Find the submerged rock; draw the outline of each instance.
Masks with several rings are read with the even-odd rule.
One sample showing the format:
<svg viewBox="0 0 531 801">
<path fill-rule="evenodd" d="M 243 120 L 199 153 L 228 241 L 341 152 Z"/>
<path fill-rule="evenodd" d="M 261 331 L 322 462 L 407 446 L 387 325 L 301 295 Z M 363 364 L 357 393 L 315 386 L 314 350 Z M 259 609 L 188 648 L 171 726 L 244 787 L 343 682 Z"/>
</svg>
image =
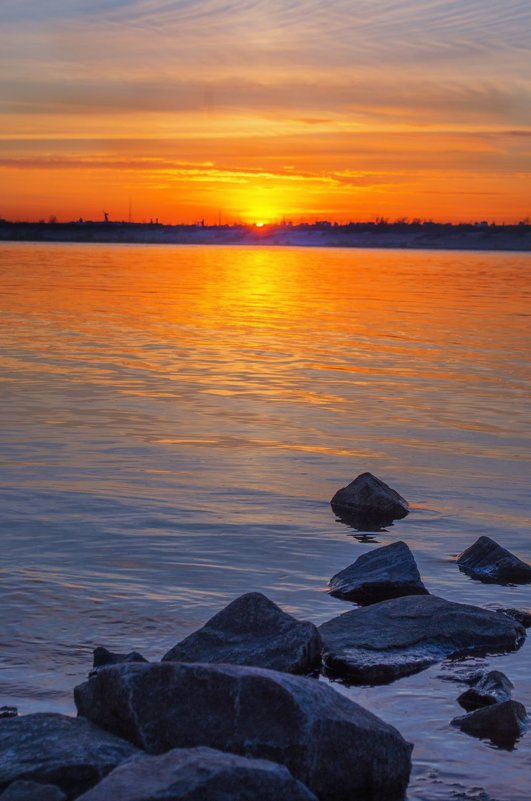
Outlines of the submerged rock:
<svg viewBox="0 0 531 801">
<path fill-rule="evenodd" d="M 82 796 L 79 801 L 176 801 L 252 801 L 318 801 L 313 793 L 293 777 L 286 767 L 265 760 L 248 758 L 203 747 L 188 749 L 174 749 L 163 755 L 141 757 L 120 766 L 94 788 Z"/>
<path fill-rule="evenodd" d="M 457 558 L 457 564 L 461 570 L 475 579 L 488 583 L 526 583 L 531 582 L 531 566 L 525 563 L 509 551 L 498 544 L 487 536 L 482 536 Z"/>
<path fill-rule="evenodd" d="M 527 725 L 527 714 L 524 706 L 520 703 L 512 700 L 507 701 L 483 708 L 452 720 L 451 724 L 459 728 L 466 733 L 479 738 L 486 739 L 503 748 L 512 749 L 520 736 L 525 732 Z"/>
<path fill-rule="evenodd" d="M 527 611 L 510 608 L 500 608 L 495 610 L 496 612 L 504 614 L 516 620 L 520 623 L 526 628 L 531 627 L 531 613 Z"/>
<path fill-rule="evenodd" d="M 514 650 L 522 644 L 525 638 L 525 629 L 516 621 L 503 615 L 473 606 L 455 603 L 432 595 L 397 598 L 345 613 L 322 625 L 320 631 L 323 643 L 323 664 L 326 670 L 356 683 L 385 683 L 420 670 L 447 657 L 468 654 Z"/>
<path fill-rule="evenodd" d="M 362 606 L 393 598 L 408 595 L 429 594 L 422 581 L 412 553 L 406 543 L 399 541 L 361 555 L 353 564 L 333 576 L 329 583 L 328 594 L 341 599 L 356 602 Z"/>
<path fill-rule="evenodd" d="M 111 666 L 100 671 L 73 691 L 79 713 L 99 725 L 129 739 L 149 753 L 160 754 L 176 747 L 189 748 L 201 745 L 283 764 L 322 801 L 398 801 L 403 799 L 410 772 L 412 748 L 394 728 L 326 685 L 313 679 L 252 667 L 164 662 L 157 664 L 134 664 Z"/>
<path fill-rule="evenodd" d="M 137 749 L 128 742 L 98 728 L 86 720 L 53 713 L 36 713 L 3 721 L 0 726 L 0 790 L 17 780 L 30 780 L 38 783 L 57 785 L 69 797 L 74 797 L 92 786 L 124 760 L 138 753 Z"/>
<path fill-rule="evenodd" d="M 472 710 L 481 707 L 510 700 L 512 691 L 514 687 L 512 683 L 505 674 L 499 671 L 491 671 L 481 676 L 468 690 L 459 695 L 458 702 L 467 710 Z"/>
<path fill-rule="evenodd" d="M 18 709 L 13 706 L 7 706 L 5 705 L 0 707 L 0 719 L 6 719 L 13 718 L 18 716 Z"/>
<path fill-rule="evenodd" d="M 100 646 L 93 650 L 93 667 L 96 668 L 108 665 L 114 664 L 136 662 L 146 663 L 148 661 L 140 653 L 133 651 L 127 654 L 121 654 L 112 652 L 105 648 Z"/>
<path fill-rule="evenodd" d="M 347 486 L 337 491 L 331 501 L 332 510 L 341 517 L 352 516 L 359 520 L 390 522 L 395 519 L 405 518 L 409 511 L 407 501 L 403 498 L 393 489 L 371 473 L 367 472 L 360 475 Z"/>
<path fill-rule="evenodd" d="M 225 663 L 262 667 L 292 673 L 309 673 L 320 661 L 321 640 L 317 629 L 312 623 L 298 620 L 282 610 L 265 596 L 259 593 L 248 593 L 236 599 L 207 622 L 201 629 L 187 637 L 163 656 L 162 661 Z"/>
<path fill-rule="evenodd" d="M 16 781 L 10 785 L 4 792 L 0 794 L 0 801 L 66 801 L 67 797 L 57 785 L 42 784 L 30 781 Z"/>
</svg>

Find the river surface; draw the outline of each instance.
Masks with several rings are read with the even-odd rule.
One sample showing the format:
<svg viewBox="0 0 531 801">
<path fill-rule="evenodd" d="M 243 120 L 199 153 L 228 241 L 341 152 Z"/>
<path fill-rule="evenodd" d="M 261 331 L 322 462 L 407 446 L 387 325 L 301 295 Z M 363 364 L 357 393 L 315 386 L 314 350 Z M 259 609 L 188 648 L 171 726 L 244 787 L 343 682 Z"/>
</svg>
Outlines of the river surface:
<svg viewBox="0 0 531 801">
<path fill-rule="evenodd" d="M 239 247 L 13 244 L 0 246 L 0 415 L 2 422 L 0 449 L 0 702 L 17 705 L 21 713 L 49 710 L 75 714 L 71 689 L 87 675 L 95 645 L 120 651 L 137 650 L 154 660 L 239 594 L 258 589 L 296 616 L 320 623 L 350 608 L 324 591 L 329 578 L 369 549 L 401 539 L 411 546 L 427 589 L 448 599 L 485 606 L 531 607 L 531 588 L 483 585 L 460 574 L 453 558 L 483 533 L 531 561 L 529 506 L 530 291 L 531 256 L 524 254 Z M 415 745 L 409 801 L 529 801 L 531 794 L 531 733 L 509 753 L 450 728 L 449 721 L 463 712 L 455 700 L 463 687 L 448 679 L 460 666 L 446 663 L 382 688 L 334 686 L 394 725 Z M 335 491 L 368 469 L 411 501 L 412 514 L 383 531 L 362 533 L 337 521 L 328 503 Z M 503 669 L 515 684 L 514 697 L 531 708 L 530 643 L 516 653 L 461 663 Z"/>
</svg>

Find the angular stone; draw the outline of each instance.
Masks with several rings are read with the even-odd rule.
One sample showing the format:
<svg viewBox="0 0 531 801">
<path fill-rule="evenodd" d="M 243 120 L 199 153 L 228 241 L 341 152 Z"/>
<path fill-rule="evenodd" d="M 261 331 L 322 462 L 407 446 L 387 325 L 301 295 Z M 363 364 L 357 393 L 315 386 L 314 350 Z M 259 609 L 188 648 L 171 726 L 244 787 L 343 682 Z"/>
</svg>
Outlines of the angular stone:
<svg viewBox="0 0 531 801">
<path fill-rule="evenodd" d="M 524 706 L 518 702 L 511 700 L 479 709 L 464 716 L 454 718 L 450 723 L 466 733 L 479 738 L 486 739 L 503 748 L 512 749 L 520 736 L 525 732 L 527 725 L 527 714 Z"/>
<path fill-rule="evenodd" d="M 101 782 L 78 799 L 78 801 L 164 801 L 246 801 L 318 801 L 313 793 L 293 777 L 286 767 L 264 760 L 248 758 L 203 747 L 188 749 L 175 749 L 159 756 L 147 756 L 132 760 L 118 767 Z"/>
<path fill-rule="evenodd" d="M 77 719 L 54 713 L 37 713 L 2 721 L 0 725 L 0 790 L 17 780 L 30 780 L 38 783 L 57 785 L 70 797 L 74 797 L 92 786 L 124 760 L 138 753 L 137 749 L 128 742 L 98 728 L 84 719 Z"/>
<path fill-rule="evenodd" d="M 389 522 L 405 517 L 409 511 L 407 501 L 403 498 L 393 489 L 371 473 L 367 472 L 360 475 L 348 485 L 336 492 L 331 501 L 331 507 L 341 518 L 346 514 L 361 519 Z"/>
<path fill-rule="evenodd" d="M 481 676 L 468 690 L 459 695 L 458 702 L 467 710 L 472 710 L 481 707 L 510 700 L 512 691 L 514 687 L 512 683 L 505 674 L 499 671 L 491 671 Z"/>
<path fill-rule="evenodd" d="M 408 595 L 429 594 L 422 581 L 412 553 L 406 543 L 399 541 L 363 554 L 351 565 L 333 576 L 329 583 L 328 594 L 341 599 L 355 602 L 361 605 L 367 605 L 392 598 Z"/>
<path fill-rule="evenodd" d="M 93 650 L 93 667 L 96 668 L 107 665 L 114 664 L 134 662 L 139 662 L 144 663 L 148 661 L 139 653 L 134 651 L 127 654 L 121 654 L 110 651 L 104 647 L 100 646 Z"/>
<path fill-rule="evenodd" d="M 485 583 L 498 583 L 502 584 L 515 583 L 531 583 L 531 567 L 487 536 L 482 536 L 459 556 L 456 561 L 460 569 L 468 575 Z"/>
<path fill-rule="evenodd" d="M 313 679 L 252 667 L 164 662 L 146 665 L 138 664 L 118 665 L 101 669 L 85 683 L 75 688 L 74 695 L 79 713 L 101 726 L 129 739 L 149 753 L 158 754 L 177 747 L 188 748 L 203 745 L 251 757 L 267 759 L 284 765 L 322 801 L 401 801 L 409 781 L 411 745 L 405 742 L 398 731 L 330 687 Z"/>
<path fill-rule="evenodd" d="M 321 640 L 316 626 L 309 622 L 297 620 L 260 593 L 248 593 L 236 599 L 212 618 L 198 631 L 190 635 L 164 655 L 162 661 L 225 663 L 255 666 L 292 673 L 308 673 L 320 662 Z"/>
<path fill-rule="evenodd" d="M 526 628 L 531 627 L 531 613 L 524 610 L 520 610 L 512 608 L 500 608 L 495 610 L 500 613 L 504 614 L 516 620 L 520 623 Z"/>
<path fill-rule="evenodd" d="M 326 670 L 356 683 L 378 684 L 387 682 L 418 671 L 447 657 L 476 653 L 508 651 L 518 648 L 525 640 L 525 629 L 516 621 L 503 615 L 473 606 L 450 602 L 437 596 L 428 595 L 397 598 L 345 613 L 322 625 L 320 631 L 323 643 L 323 664 Z"/>
<path fill-rule="evenodd" d="M 67 797 L 57 785 L 42 784 L 30 781 L 16 781 L 10 785 L 4 792 L 0 794 L 0 801 L 66 801 Z"/>
</svg>

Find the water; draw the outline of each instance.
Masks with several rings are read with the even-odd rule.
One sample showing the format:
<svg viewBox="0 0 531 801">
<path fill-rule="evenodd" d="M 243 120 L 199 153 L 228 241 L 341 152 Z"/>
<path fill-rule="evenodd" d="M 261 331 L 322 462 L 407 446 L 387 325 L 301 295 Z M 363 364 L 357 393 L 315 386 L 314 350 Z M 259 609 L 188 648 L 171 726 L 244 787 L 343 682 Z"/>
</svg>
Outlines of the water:
<svg viewBox="0 0 531 801">
<path fill-rule="evenodd" d="M 349 608 L 323 591 L 329 578 L 375 544 L 403 539 L 411 546 L 428 589 L 449 599 L 486 606 L 531 607 L 531 587 L 485 586 L 459 573 L 452 558 L 483 533 L 530 560 L 528 493 L 530 255 L 278 248 L 0 244 L 1 440 L 0 703 L 16 704 L 22 713 L 51 710 L 74 714 L 72 688 L 85 677 L 96 644 L 119 650 L 137 649 L 154 660 L 238 594 L 259 589 L 293 614 L 320 623 Z M 461 711 L 456 702 L 461 686 L 441 678 L 456 672 L 448 663 L 382 688 L 338 688 L 398 727 L 416 747 L 409 801 L 485 800 L 528 801 L 531 776 L 530 734 L 512 752 L 500 751 L 447 725 Z M 412 514 L 385 531 L 363 535 L 336 521 L 328 502 L 334 491 L 367 469 L 397 488 L 413 505 Z M 516 654 L 464 662 L 505 669 L 516 687 L 514 697 L 531 707 L 528 643 Z"/>
</svg>

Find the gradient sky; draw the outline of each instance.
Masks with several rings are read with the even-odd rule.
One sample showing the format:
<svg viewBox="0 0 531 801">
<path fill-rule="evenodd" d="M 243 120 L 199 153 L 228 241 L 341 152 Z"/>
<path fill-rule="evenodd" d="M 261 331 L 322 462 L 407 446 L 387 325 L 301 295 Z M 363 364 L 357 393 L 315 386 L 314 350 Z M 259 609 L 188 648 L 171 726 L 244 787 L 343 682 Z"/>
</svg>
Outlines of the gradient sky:
<svg viewBox="0 0 531 801">
<path fill-rule="evenodd" d="M 101 219 L 104 209 L 114 219 L 127 219 L 131 202 L 133 220 L 157 218 L 164 222 L 217 221 L 220 211 L 223 221 L 332 218 L 337 220 L 415 217 L 454 221 L 484 219 L 513 223 L 531 214 L 531 2 L 523 0 L 215 0 L 6 0 L 0 6 L 0 217 L 23 219 L 71 218 Z"/>
</svg>

